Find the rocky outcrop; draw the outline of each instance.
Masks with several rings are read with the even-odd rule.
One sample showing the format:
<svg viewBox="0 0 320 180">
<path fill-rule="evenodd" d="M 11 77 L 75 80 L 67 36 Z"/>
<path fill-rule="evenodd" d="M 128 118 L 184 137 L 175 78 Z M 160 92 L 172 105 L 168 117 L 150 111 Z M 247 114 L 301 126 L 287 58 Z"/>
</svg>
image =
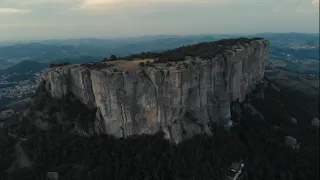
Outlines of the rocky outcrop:
<svg viewBox="0 0 320 180">
<path fill-rule="evenodd" d="M 300 144 L 297 140 L 297 139 L 291 136 L 286 136 L 284 137 L 285 141 L 285 144 L 295 150 L 299 150 L 300 146 Z"/>
<path fill-rule="evenodd" d="M 238 99 L 242 101 L 247 93 L 251 92 L 264 75 L 265 65 L 267 65 L 269 41 L 258 39 L 244 45 L 234 45 L 227 51 L 211 59 L 202 59 L 198 57 L 189 57 L 184 61 L 175 63 L 169 66 L 165 64 L 153 64 L 149 66 L 129 68 L 128 66 L 119 66 L 120 61 L 113 62 L 115 66 L 98 69 L 93 69 L 80 65 L 68 65 L 46 69 L 41 76 L 41 81 L 46 83 L 45 89 L 55 98 L 63 98 L 66 94 L 71 93 L 90 109 L 97 108 L 95 127 L 95 132 L 112 134 L 118 137 L 124 137 L 136 134 L 151 134 L 161 131 L 165 132 L 167 138 L 177 142 L 184 139 L 200 133 L 211 134 L 210 123 L 215 122 L 226 126 L 230 120 L 230 102 Z"/>
<path fill-rule="evenodd" d="M 297 119 L 293 117 L 290 117 L 290 119 L 291 123 L 296 124 L 298 123 Z"/>
<path fill-rule="evenodd" d="M 315 117 L 311 120 L 311 125 L 317 128 L 319 128 L 320 121 L 319 118 Z"/>
<path fill-rule="evenodd" d="M 264 116 L 257 110 L 255 108 L 253 105 L 246 103 L 244 103 L 243 106 L 243 110 L 249 113 L 253 116 L 256 117 L 257 120 L 264 120 Z"/>
<path fill-rule="evenodd" d="M 48 172 L 46 178 L 46 180 L 58 180 L 59 178 L 59 173 L 57 172 Z"/>
</svg>

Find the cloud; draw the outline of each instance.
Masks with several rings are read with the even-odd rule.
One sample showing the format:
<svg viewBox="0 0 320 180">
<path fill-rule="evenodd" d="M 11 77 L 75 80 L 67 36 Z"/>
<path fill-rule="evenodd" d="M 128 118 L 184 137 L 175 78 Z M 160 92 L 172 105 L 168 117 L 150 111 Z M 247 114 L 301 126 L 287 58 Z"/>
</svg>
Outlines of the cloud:
<svg viewBox="0 0 320 180">
<path fill-rule="evenodd" d="M 0 12 L 4 13 L 4 7 L 19 9 L 16 11 L 29 9 L 32 13 L 25 15 L 7 15 L 10 11 L 11 13 L 18 12 L 11 10 L 5 10 L 6 14 L 0 14 L 0 39 L 41 38 L 76 37 L 110 37 L 123 35 L 124 36 L 135 36 L 157 34 L 181 34 L 216 33 L 253 33 L 267 31 L 276 31 L 281 32 L 288 31 L 311 32 L 318 31 L 318 9 L 313 5 L 317 5 L 319 0 L 219 0 L 0 0 Z M 245 19 L 245 23 L 238 22 Z M 30 11 L 21 11 L 26 13 Z M 278 12 L 272 12 L 273 9 Z"/>
<path fill-rule="evenodd" d="M 90 8 L 95 8 L 100 7 L 104 5 L 111 4 L 116 4 L 124 2 L 121 0 L 83 0 L 85 1 L 81 1 L 81 3 L 79 5 L 74 7 L 74 9 L 78 9 L 78 10 Z"/>
<path fill-rule="evenodd" d="M 18 27 L 21 25 L 17 24 L 0 24 L 0 28 L 7 28 Z"/>
<path fill-rule="evenodd" d="M 85 3 L 83 4 L 90 5 L 98 5 L 112 3 L 118 3 L 123 1 L 119 0 L 87 0 L 83 2 Z"/>
<path fill-rule="evenodd" d="M 80 1 L 82 0 L 28 0 L 20 3 L 23 5 L 28 5 L 43 4 L 66 4 L 75 3 Z"/>
<path fill-rule="evenodd" d="M 82 10 L 94 12 L 108 11 L 112 11 L 126 8 L 127 9 L 133 7 L 146 6 L 150 5 L 154 6 L 156 4 L 164 4 L 181 3 L 186 4 L 195 3 L 199 4 L 200 3 L 213 3 L 217 2 L 222 3 L 233 2 L 236 0 L 0 0 L 0 6 L 17 8 L 26 9 L 31 9 L 35 11 L 46 9 L 61 9 Z M 25 13 L 30 12 L 30 10 L 22 10 L 18 9 L 14 11 L 13 9 L 5 8 L 6 12 Z"/>
<path fill-rule="evenodd" d="M 0 8 L 0 14 L 24 14 L 29 13 L 32 11 L 30 10 L 21 9 L 9 8 Z"/>
<path fill-rule="evenodd" d="M 304 2 L 299 4 L 296 9 L 296 12 L 300 13 L 315 14 L 319 13 L 319 0 L 311 0 L 311 4 L 309 0 L 309 2 L 304 1 Z"/>
<path fill-rule="evenodd" d="M 319 7 L 319 0 L 312 0 L 312 5 L 316 7 Z"/>
<path fill-rule="evenodd" d="M 180 9 L 183 7 L 188 6 L 199 5 L 208 3 L 208 5 L 229 3 L 235 0 L 80 0 L 81 2 L 71 7 L 70 10 L 76 11 L 80 13 L 93 14 L 97 14 L 95 15 L 102 14 L 109 15 L 109 17 L 122 17 L 126 16 L 126 18 L 133 18 L 133 16 L 137 16 L 140 14 L 144 14 L 147 12 L 152 14 L 153 11 L 159 12 L 165 12 L 168 8 L 170 9 L 174 7 Z"/>
<path fill-rule="evenodd" d="M 83 3 L 83 4 L 90 5 L 99 5 L 103 4 L 120 3 L 124 3 L 128 4 L 133 3 L 143 3 L 160 2 L 180 2 L 187 3 L 194 2 L 192 3 L 211 2 L 226 2 L 231 0 L 129 0 L 131 1 L 125 0 L 82 0 Z"/>
<path fill-rule="evenodd" d="M 273 7 L 274 5 L 273 11 L 279 13 L 286 11 L 287 13 L 291 13 L 291 15 L 296 16 L 303 16 L 306 14 L 314 14 L 318 12 L 319 4 L 319 0 L 282 0 L 282 1 L 276 4 L 277 3 L 273 3 Z M 283 16 L 285 16 L 284 14 Z"/>
<path fill-rule="evenodd" d="M 43 29 L 48 28 L 52 28 L 56 27 L 56 24 L 52 24 L 38 23 L 25 23 L 21 22 L 23 23 L 0 23 L 0 28 L 3 29 L 8 28 L 12 29 L 17 28 L 34 29 L 38 29 L 43 28 Z M 65 27 L 75 27 L 73 26 L 66 24 Z"/>
<path fill-rule="evenodd" d="M 80 0 L 77 2 L 82 2 L 77 6 L 72 9 L 82 10 L 80 9 L 92 9 L 110 7 L 110 6 L 118 8 L 131 6 L 137 6 L 144 5 L 152 3 L 154 4 L 155 3 L 211 3 L 218 2 L 223 3 L 232 1 L 234 0 Z"/>
</svg>

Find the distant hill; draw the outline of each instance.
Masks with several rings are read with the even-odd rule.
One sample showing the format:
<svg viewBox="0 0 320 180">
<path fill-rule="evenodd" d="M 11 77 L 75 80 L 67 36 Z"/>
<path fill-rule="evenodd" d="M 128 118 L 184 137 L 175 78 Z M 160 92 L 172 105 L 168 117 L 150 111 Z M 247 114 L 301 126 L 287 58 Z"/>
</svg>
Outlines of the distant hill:
<svg viewBox="0 0 320 180">
<path fill-rule="evenodd" d="M 295 33 L 260 33 L 262 34 L 249 35 L 252 37 L 257 36 L 262 37 L 269 40 L 270 42 L 270 57 L 278 59 L 304 60 L 308 59 L 319 60 L 320 55 L 319 52 L 319 34 L 313 33 L 315 34 Z"/>
<path fill-rule="evenodd" d="M 319 34 L 313 33 L 314 34 L 300 33 L 259 33 L 261 34 L 256 34 L 252 36 L 257 36 L 262 37 L 271 41 L 272 45 L 278 47 L 288 47 L 291 45 L 296 44 L 315 45 L 319 46 Z"/>
<path fill-rule="evenodd" d="M 35 61 L 23 61 L 19 63 L 6 69 L 2 71 L 0 71 L 1 74 L 7 74 L 18 73 L 23 74 L 31 72 L 36 73 L 41 71 L 49 65 L 47 63 L 43 63 Z"/>
<path fill-rule="evenodd" d="M 0 69 L 0 74 L 9 74 L 16 73 L 23 74 L 32 72 L 32 74 L 40 72 L 49 66 L 50 63 L 59 63 L 68 62 L 74 64 L 80 64 L 90 62 L 94 62 L 101 61 L 102 58 L 98 57 L 88 56 L 79 56 L 81 57 L 72 58 L 68 58 L 53 60 L 48 62 L 44 62 L 34 61 L 30 60 L 22 61 L 8 68 L 1 71 Z"/>
<path fill-rule="evenodd" d="M 261 34 L 243 35 L 223 35 L 219 34 L 197 35 L 188 35 L 184 36 L 170 35 L 148 36 L 124 38 L 102 39 L 90 38 L 58 40 L 48 40 L 29 43 L 10 45 L 12 46 L 0 46 L 0 65 L 11 65 L 7 62 L 19 62 L 19 60 L 27 59 L 35 61 L 44 62 L 48 63 L 54 61 L 69 61 L 79 63 L 91 61 L 97 61 L 113 54 L 117 56 L 126 56 L 143 52 L 159 52 L 187 45 L 210 41 L 214 41 L 227 38 L 246 37 L 250 38 L 255 37 L 261 37 L 269 40 L 271 44 L 270 49 L 270 57 L 280 59 L 291 59 L 295 60 L 312 59 L 319 60 L 319 34 L 287 33 L 259 33 Z"/>
<path fill-rule="evenodd" d="M 58 40 L 51 40 L 29 43 L 0 47 L 0 59 L 11 59 L 28 58 L 35 61 L 46 62 L 59 59 L 75 59 L 87 56 L 99 58 L 109 57 L 112 53 L 118 56 L 125 56 L 136 53 L 140 53 L 146 51 L 160 51 L 180 47 L 180 46 L 193 44 L 205 41 L 211 41 L 221 39 L 225 37 L 220 35 L 194 35 L 190 36 L 147 36 L 132 38 L 104 39 L 96 39 L 92 38 L 82 39 Z"/>
<path fill-rule="evenodd" d="M 29 44 L 19 44 L 11 46 L 1 47 L 0 48 L 0 59 L 5 59 L 30 58 L 28 59 L 38 61 L 45 62 L 50 61 L 55 59 L 72 58 L 79 57 L 82 55 L 92 55 L 99 56 L 103 57 L 105 53 L 101 50 L 104 48 L 98 49 L 95 47 L 86 46 L 82 46 L 60 45 L 48 45 L 37 43 L 31 43 Z"/>
</svg>

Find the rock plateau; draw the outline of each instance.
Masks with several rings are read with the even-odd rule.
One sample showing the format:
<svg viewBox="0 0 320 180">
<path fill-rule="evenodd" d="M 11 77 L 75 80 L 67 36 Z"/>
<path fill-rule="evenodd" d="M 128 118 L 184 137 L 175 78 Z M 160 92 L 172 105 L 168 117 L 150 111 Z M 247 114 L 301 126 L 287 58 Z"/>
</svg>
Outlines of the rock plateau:
<svg viewBox="0 0 320 180">
<path fill-rule="evenodd" d="M 145 66 L 139 66 L 139 63 L 148 61 L 144 59 L 130 61 L 124 60 L 111 61 L 102 63 L 114 65 L 109 67 L 95 69 L 81 65 L 67 65 L 60 67 L 49 68 L 44 71 L 40 79 L 42 83 L 45 82 L 45 89 L 54 98 L 62 98 L 71 93 L 87 107 L 96 111 L 94 132 L 111 134 L 117 137 L 126 137 L 131 135 L 152 134 L 159 132 L 165 132 L 165 137 L 175 142 L 191 137 L 197 134 L 211 134 L 210 125 L 216 123 L 226 126 L 230 123 L 231 116 L 230 111 L 230 102 L 238 100 L 243 101 L 246 95 L 251 92 L 263 77 L 268 58 L 269 41 L 262 39 L 254 39 L 244 44 L 234 44 L 228 47 L 226 51 L 211 58 L 204 58 L 186 55 L 184 61 L 176 62 L 169 65 L 165 63 L 152 63 L 157 58 L 148 59 L 152 64 Z"/>
</svg>

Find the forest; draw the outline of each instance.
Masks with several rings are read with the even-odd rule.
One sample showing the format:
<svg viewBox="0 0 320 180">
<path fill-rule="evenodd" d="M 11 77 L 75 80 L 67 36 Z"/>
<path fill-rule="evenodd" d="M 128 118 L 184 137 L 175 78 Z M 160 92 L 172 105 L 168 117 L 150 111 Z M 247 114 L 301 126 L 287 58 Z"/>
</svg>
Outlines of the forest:
<svg viewBox="0 0 320 180">
<path fill-rule="evenodd" d="M 162 180 L 171 179 L 175 180 L 186 179 L 224 179 L 231 163 L 245 158 L 245 168 L 243 174 L 243 179 L 252 180 L 300 180 L 319 179 L 319 129 L 311 126 L 309 121 L 316 115 L 315 108 L 307 108 L 315 105 L 312 99 L 303 97 L 303 94 L 292 94 L 290 89 L 281 88 L 280 93 L 269 86 L 264 90 L 264 99 L 260 98 L 254 94 L 259 93 L 259 87 L 252 95 L 248 96 L 244 103 L 250 103 L 263 115 L 263 119 L 248 112 L 244 108 L 238 125 L 234 126 L 229 133 L 222 128 L 212 124 L 213 136 L 203 136 L 199 135 L 176 145 L 164 140 L 162 133 L 151 135 L 135 136 L 124 139 L 117 139 L 108 135 L 94 135 L 90 137 L 76 136 L 58 129 L 54 129 L 45 132 L 33 127 L 26 121 L 13 133 L 28 139 L 20 143 L 34 164 L 28 169 L 21 169 L 12 174 L 5 171 L 11 167 L 14 158 L 12 154 L 14 145 L 18 140 L 10 136 L 0 138 L 0 162 L 0 179 L 45 179 L 47 172 L 59 172 L 60 179 L 113 179 L 117 180 L 126 179 L 149 179 Z M 284 144 L 283 137 L 289 135 L 295 137 L 301 143 L 298 151 L 292 149 Z M 293 116 L 297 118 L 299 124 L 292 124 L 289 119 Z M 65 102 L 67 107 L 77 109 L 82 107 L 76 107 L 70 102 Z M 53 102 L 39 100 L 40 106 L 47 106 L 46 102 Z M 83 120 L 90 121 L 92 117 L 83 115 Z M 56 106 L 61 107 L 58 101 L 52 107 Z M 41 93 L 41 85 L 36 94 Z M 239 104 L 241 108 L 245 104 Z M 302 104 L 306 108 L 301 108 Z"/>
<path fill-rule="evenodd" d="M 121 58 L 122 59 L 130 60 L 137 59 L 156 58 L 158 59 L 153 62 L 156 63 L 164 63 L 171 62 L 184 61 L 186 56 L 196 57 L 197 56 L 204 59 L 211 59 L 219 55 L 222 55 L 227 49 L 231 49 L 232 44 L 233 45 L 243 45 L 252 41 L 257 40 L 264 39 L 256 37 L 251 39 L 245 38 L 228 39 L 224 39 L 216 41 L 199 43 L 198 44 L 183 46 L 182 47 L 166 51 L 159 53 L 153 53 L 149 52 L 145 53 L 145 52 L 128 56 Z"/>
<path fill-rule="evenodd" d="M 231 50 L 231 45 L 244 45 L 253 41 L 263 39 L 263 38 L 256 37 L 251 39 L 247 38 L 225 39 L 220 40 L 216 41 L 206 42 L 190 45 L 184 46 L 174 49 L 161 52 L 143 52 L 139 54 L 135 54 L 127 56 L 122 57 L 118 57 L 112 54 L 109 58 L 105 57 L 100 61 L 102 62 L 89 63 L 83 66 L 91 68 L 105 68 L 110 67 L 102 63 L 103 62 L 121 60 L 149 59 L 150 58 L 157 59 L 152 63 L 164 63 L 173 62 L 184 61 L 186 56 L 196 57 L 198 56 L 203 59 L 211 59 L 223 54 L 227 49 Z M 58 67 L 68 65 L 68 63 L 63 63 L 59 64 L 51 64 L 50 67 Z"/>
</svg>

